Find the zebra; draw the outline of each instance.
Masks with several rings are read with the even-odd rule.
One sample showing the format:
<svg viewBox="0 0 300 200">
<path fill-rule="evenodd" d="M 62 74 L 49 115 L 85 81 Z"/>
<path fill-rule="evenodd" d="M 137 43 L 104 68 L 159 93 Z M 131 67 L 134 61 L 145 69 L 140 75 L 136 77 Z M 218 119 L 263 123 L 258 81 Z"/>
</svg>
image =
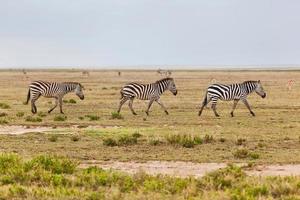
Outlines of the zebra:
<svg viewBox="0 0 300 200">
<path fill-rule="evenodd" d="M 174 79 L 169 77 L 170 78 L 165 78 L 157 81 L 154 83 L 147 84 L 131 83 L 128 84 L 123 87 L 120 92 L 121 94 L 121 98 L 118 110 L 117 112 L 120 113 L 122 105 L 128 100 L 129 100 L 129 107 L 133 115 L 136 115 L 136 113 L 133 109 L 132 104 L 133 106 L 133 101 L 135 98 L 143 100 L 150 100 L 146 112 L 147 115 L 149 115 L 149 110 L 153 102 L 156 101 L 161 107 L 165 112 L 167 115 L 169 114 L 166 108 L 162 102 L 160 100 L 160 95 L 162 95 L 165 90 L 168 90 L 172 92 L 175 96 L 177 95 L 177 91 Z"/>
<path fill-rule="evenodd" d="M 61 114 L 64 114 L 62 110 L 62 99 L 64 95 L 70 92 L 75 92 L 76 95 L 82 100 L 84 99 L 84 95 L 82 90 L 85 88 L 79 83 L 77 82 L 65 82 L 59 83 L 55 82 L 37 81 L 33 81 L 29 86 L 29 87 L 26 104 L 28 104 L 28 103 L 31 98 L 31 110 L 33 114 L 37 113 L 37 109 L 35 104 L 35 100 L 36 102 L 40 96 L 43 96 L 47 98 L 55 98 L 55 106 L 48 110 L 48 113 L 50 113 L 59 105 Z"/>
<path fill-rule="evenodd" d="M 230 101 L 233 100 L 234 102 L 233 107 L 231 113 L 230 113 L 233 118 L 233 113 L 236 107 L 239 100 L 243 102 L 250 112 L 252 116 L 255 116 L 255 114 L 251 109 L 249 104 L 247 100 L 247 96 L 254 91 L 260 96 L 264 99 L 266 97 L 266 93 L 263 88 L 261 83 L 259 79 L 258 81 L 245 81 L 242 83 L 238 83 L 229 85 L 219 84 L 213 84 L 210 86 L 208 88 L 201 107 L 198 114 L 200 116 L 202 112 L 204 107 L 211 101 L 212 101 L 212 103 L 211 107 L 216 117 L 219 117 L 219 115 L 216 111 L 216 107 L 218 99 L 226 101 Z"/>
</svg>

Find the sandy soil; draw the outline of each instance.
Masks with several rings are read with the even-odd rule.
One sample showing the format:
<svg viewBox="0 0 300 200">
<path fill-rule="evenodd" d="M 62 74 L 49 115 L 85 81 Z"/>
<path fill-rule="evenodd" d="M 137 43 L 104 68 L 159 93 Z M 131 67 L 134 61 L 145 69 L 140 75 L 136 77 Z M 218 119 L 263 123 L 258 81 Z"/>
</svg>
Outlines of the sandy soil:
<svg viewBox="0 0 300 200">
<path fill-rule="evenodd" d="M 80 165 L 81 168 L 86 168 L 90 166 L 96 166 L 100 167 L 104 169 L 110 169 L 117 170 L 125 172 L 132 174 L 142 171 L 148 174 L 155 175 L 159 174 L 176 176 L 179 177 L 189 177 L 187 176 L 201 177 L 209 172 L 226 167 L 228 165 L 224 163 L 193 163 L 189 162 L 155 161 L 149 161 L 144 163 L 128 162 L 123 162 L 113 161 L 109 162 L 105 161 L 94 161 L 88 161 Z M 263 165 L 261 166 L 256 166 L 255 168 L 246 170 L 247 175 L 264 176 L 300 176 L 300 165 Z M 241 166 L 245 164 L 239 164 Z"/>
<path fill-rule="evenodd" d="M 0 126 L 0 134 L 5 134 L 18 135 L 27 133 L 38 132 L 43 132 L 52 130 L 52 128 L 50 127 L 35 127 L 19 126 Z"/>
<path fill-rule="evenodd" d="M 36 133 L 41 132 L 39 133 L 55 130 L 61 130 L 66 127 L 57 127 L 54 129 L 53 127 L 39 126 L 21 126 L 12 125 L 8 126 L 0 126 L 0 134 L 18 135 L 27 133 L 31 133 L 35 132 Z M 121 128 L 118 126 L 87 126 L 83 128 L 86 129 L 91 129 L 108 128 Z M 80 129 L 82 128 L 76 125 L 74 126 L 68 128 L 77 129 L 75 130 Z"/>
</svg>

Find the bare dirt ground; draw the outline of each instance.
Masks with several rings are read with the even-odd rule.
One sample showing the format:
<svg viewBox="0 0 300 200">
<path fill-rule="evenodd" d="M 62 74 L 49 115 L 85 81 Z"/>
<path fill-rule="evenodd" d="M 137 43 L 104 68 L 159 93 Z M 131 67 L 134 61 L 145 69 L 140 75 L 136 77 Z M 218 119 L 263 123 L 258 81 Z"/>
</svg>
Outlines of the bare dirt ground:
<svg viewBox="0 0 300 200">
<path fill-rule="evenodd" d="M 28 133 L 37 132 L 44 132 L 52 130 L 54 128 L 49 127 L 45 127 L 41 126 L 37 127 L 21 126 L 1 126 L 0 129 L 0 134 L 17 135 Z"/>
<path fill-rule="evenodd" d="M 144 172 L 151 175 L 158 175 L 158 174 L 175 176 L 180 177 L 187 177 L 192 176 L 197 177 L 201 177 L 210 172 L 226 167 L 228 165 L 225 163 L 200 163 L 184 162 L 176 161 L 178 162 L 168 161 L 149 161 L 144 163 L 130 162 L 106 161 L 99 161 L 91 160 L 93 161 L 88 161 L 80 165 L 81 168 L 86 168 L 91 166 L 95 166 L 100 167 L 107 170 L 111 169 L 133 174 L 140 172 Z M 250 169 L 245 170 L 248 175 L 261 176 L 300 176 L 300 165 L 291 165 L 260 165 Z M 245 166 L 245 164 L 238 163 L 241 166 Z"/>
</svg>

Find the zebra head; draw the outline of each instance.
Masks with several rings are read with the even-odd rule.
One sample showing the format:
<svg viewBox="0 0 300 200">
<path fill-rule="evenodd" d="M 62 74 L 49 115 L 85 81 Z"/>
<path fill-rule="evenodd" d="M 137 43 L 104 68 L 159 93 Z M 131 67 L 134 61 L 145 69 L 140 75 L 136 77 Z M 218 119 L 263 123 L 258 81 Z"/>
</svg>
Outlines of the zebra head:
<svg viewBox="0 0 300 200">
<path fill-rule="evenodd" d="M 84 87 L 79 83 L 78 83 L 74 91 L 77 96 L 82 100 L 84 99 L 84 96 L 83 91 Z"/>
<path fill-rule="evenodd" d="M 173 78 L 167 78 L 168 82 L 167 89 L 171 92 L 176 96 L 177 95 L 177 91 L 175 83 Z"/>
<path fill-rule="evenodd" d="M 265 98 L 266 97 L 266 93 L 263 88 L 261 83 L 259 79 L 257 82 L 257 84 L 255 90 L 256 93 L 263 98 Z"/>
</svg>

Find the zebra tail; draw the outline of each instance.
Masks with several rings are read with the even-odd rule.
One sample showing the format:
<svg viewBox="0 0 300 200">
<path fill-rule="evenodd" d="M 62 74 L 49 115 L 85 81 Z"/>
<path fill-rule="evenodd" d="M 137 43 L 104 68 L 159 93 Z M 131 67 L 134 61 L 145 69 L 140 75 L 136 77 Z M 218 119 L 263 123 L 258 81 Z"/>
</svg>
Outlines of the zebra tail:
<svg viewBox="0 0 300 200">
<path fill-rule="evenodd" d="M 30 97 L 30 90 L 29 88 L 27 96 L 27 100 L 25 104 L 28 104 Z"/>
</svg>

